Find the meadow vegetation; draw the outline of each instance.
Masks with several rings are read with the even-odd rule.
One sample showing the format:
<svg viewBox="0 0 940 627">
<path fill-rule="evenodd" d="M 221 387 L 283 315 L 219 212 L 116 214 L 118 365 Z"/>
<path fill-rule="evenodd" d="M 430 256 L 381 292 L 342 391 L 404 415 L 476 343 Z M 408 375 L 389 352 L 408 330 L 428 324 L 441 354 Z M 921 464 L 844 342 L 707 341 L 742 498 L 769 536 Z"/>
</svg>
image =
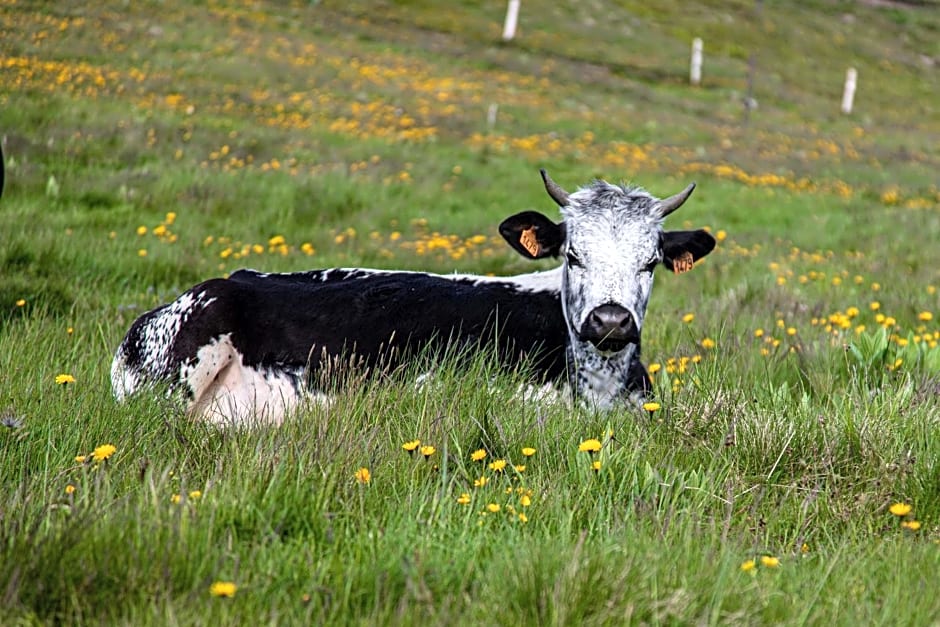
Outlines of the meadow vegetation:
<svg viewBox="0 0 940 627">
<path fill-rule="evenodd" d="M 316 623 L 647 624 L 935 624 L 940 618 L 940 248 L 940 14 L 936 5 L 812 0 L 798 3 L 590 1 L 571 3 L 525 0 L 518 40 L 500 42 L 504 3 L 259 1 L 54 3 L 0 0 L 0 131 L 7 174 L 0 219 L 0 623 L 170 624 Z M 187 420 L 173 401 L 155 393 L 115 405 L 108 377 L 112 353 L 135 317 L 202 280 L 244 267 L 280 271 L 347 265 L 504 274 L 552 266 L 521 260 L 495 233 L 499 220 L 524 208 L 554 212 L 537 173 L 541 166 L 569 190 L 596 177 L 634 182 L 663 197 L 696 180 L 699 187 L 668 228 L 710 228 L 720 242 L 715 252 L 687 276 L 659 275 L 645 326 L 643 352 L 656 386 L 654 405 L 602 414 L 562 405 L 522 403 L 515 394 L 525 374 L 499 372 L 485 353 L 463 368 L 445 359 L 431 385 L 413 386 L 425 362 L 396 377 L 351 377 L 329 405 L 303 411 L 279 428 L 224 432 Z M 706 39 L 703 86 L 686 85 L 688 46 L 694 36 Z M 839 114 L 842 76 L 850 64 L 860 71 L 855 113 Z M 756 61 L 755 110 L 743 107 L 751 55 Z"/>
</svg>

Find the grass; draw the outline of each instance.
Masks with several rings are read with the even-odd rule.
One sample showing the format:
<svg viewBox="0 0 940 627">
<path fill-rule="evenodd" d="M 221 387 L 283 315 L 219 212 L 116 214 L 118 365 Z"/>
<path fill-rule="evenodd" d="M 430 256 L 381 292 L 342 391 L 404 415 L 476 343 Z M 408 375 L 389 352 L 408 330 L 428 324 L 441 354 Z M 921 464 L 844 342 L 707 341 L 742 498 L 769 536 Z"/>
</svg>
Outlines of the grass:
<svg viewBox="0 0 940 627">
<path fill-rule="evenodd" d="M 471 2 L 442 11 L 430 2 L 50 4 L 24 1 L 1 3 L 0 119 L 8 185 L 0 202 L 0 487 L 0 621 L 5 624 L 410 623 L 934 624 L 940 615 L 933 589 L 940 560 L 940 348 L 938 275 L 940 116 L 935 102 L 938 16 L 931 8 L 806 1 L 792 6 L 731 2 L 591 3 L 582 10 L 536 0 L 523 4 L 518 41 L 499 42 L 503 6 Z M 134 318 L 201 280 L 246 266 L 271 271 L 354 265 L 499 274 L 549 266 L 516 258 L 495 232 L 499 220 L 522 209 L 554 210 L 537 177 L 542 165 L 568 189 L 596 177 L 637 182 L 659 195 L 673 194 L 694 178 L 699 188 L 669 228 L 710 227 L 722 242 L 689 276 L 659 275 L 644 333 L 644 353 L 654 375 L 659 410 L 601 413 L 518 400 L 523 374 L 498 372 L 489 356 L 439 363 L 432 383 L 414 387 L 421 363 L 397 377 L 352 378 L 330 405 L 301 412 L 280 428 L 222 432 L 187 420 L 174 403 L 156 394 L 115 405 L 107 378 L 111 355 Z M 706 39 L 705 82 L 699 89 L 685 86 L 689 39 Z M 850 63 L 860 71 L 856 114 L 838 115 L 841 79 Z M 742 102 L 750 53 L 757 55 L 756 110 L 745 120 Z M 117 449 L 107 460 L 76 462 L 106 443 Z M 428 458 L 401 447 L 416 438 L 436 449 Z M 236 584 L 233 598 L 211 596 L 216 581 Z M 577 450 L 590 437 L 603 444 L 595 454 Z M 895 502 L 912 505 L 903 517 L 889 511 Z M 485 121 L 491 104 L 499 105 L 494 127 Z"/>
</svg>

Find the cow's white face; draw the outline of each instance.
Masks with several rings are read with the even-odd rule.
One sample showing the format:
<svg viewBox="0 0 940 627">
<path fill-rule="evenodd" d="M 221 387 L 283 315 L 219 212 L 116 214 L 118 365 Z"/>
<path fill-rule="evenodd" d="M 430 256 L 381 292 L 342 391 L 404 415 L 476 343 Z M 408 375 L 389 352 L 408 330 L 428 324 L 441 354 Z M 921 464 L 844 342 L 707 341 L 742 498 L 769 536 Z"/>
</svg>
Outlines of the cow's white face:
<svg viewBox="0 0 940 627">
<path fill-rule="evenodd" d="M 630 343 L 637 344 L 653 283 L 653 271 L 662 259 L 662 220 L 653 211 L 656 200 L 641 190 L 628 190 L 603 183 L 596 183 L 591 187 L 580 190 L 569 197 L 569 204 L 562 209 L 567 238 L 562 249 L 564 264 L 562 288 L 566 318 L 573 336 L 582 341 L 590 342 L 601 352 L 617 352 Z"/>
<path fill-rule="evenodd" d="M 660 262 L 677 272 L 689 270 L 695 261 L 709 253 L 714 247 L 714 239 L 703 231 L 663 232 L 663 219 L 687 199 L 694 186 L 690 186 L 680 194 L 661 201 L 639 188 L 619 186 L 600 181 L 569 195 L 542 172 L 549 195 L 560 205 L 564 220 L 558 225 L 536 212 L 523 212 L 504 221 L 500 228 L 501 233 L 516 250 L 530 258 L 562 255 L 563 262 L 562 303 L 572 342 L 606 357 L 612 357 L 638 345 L 653 282 L 653 271 Z"/>
</svg>

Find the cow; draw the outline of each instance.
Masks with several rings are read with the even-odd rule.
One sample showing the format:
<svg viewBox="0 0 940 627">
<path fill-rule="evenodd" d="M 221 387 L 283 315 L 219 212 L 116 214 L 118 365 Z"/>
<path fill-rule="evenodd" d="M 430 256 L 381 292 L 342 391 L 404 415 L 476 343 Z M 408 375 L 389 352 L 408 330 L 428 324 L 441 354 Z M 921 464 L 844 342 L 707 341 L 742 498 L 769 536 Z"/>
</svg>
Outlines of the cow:
<svg viewBox="0 0 940 627">
<path fill-rule="evenodd" d="M 551 384 L 588 406 L 602 410 L 645 399 L 652 386 L 640 359 L 641 333 L 657 265 L 682 274 L 714 249 L 715 239 L 705 230 L 663 231 L 663 220 L 686 201 L 696 185 L 661 201 L 639 187 L 611 184 L 600 179 L 570 194 L 541 170 L 545 190 L 561 209 L 563 220 L 557 223 L 535 211 L 523 211 L 504 220 L 498 230 L 512 248 L 527 259 L 561 258 L 561 265 L 553 269 L 506 277 L 345 268 L 274 274 L 245 269 L 195 285 L 172 302 L 147 312 L 134 322 L 114 356 L 111 371 L 113 393 L 119 401 L 158 382 L 183 395 L 189 415 L 220 424 L 280 423 L 285 415 L 310 399 L 323 398 L 329 387 L 323 376 L 337 363 L 349 363 L 366 370 L 390 371 L 426 351 L 492 349 L 501 367 L 525 366 L 525 371 L 538 382 Z"/>
</svg>

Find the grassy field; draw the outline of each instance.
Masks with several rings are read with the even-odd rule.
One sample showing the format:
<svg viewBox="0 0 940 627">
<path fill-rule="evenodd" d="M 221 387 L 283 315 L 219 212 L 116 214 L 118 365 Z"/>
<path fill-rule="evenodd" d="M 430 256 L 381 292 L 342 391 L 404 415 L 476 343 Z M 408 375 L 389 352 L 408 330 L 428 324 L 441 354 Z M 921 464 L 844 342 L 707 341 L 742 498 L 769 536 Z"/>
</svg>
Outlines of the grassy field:
<svg viewBox="0 0 940 627">
<path fill-rule="evenodd" d="M 640 1 L 523 2 L 519 37 L 500 42 L 505 2 L 280 2 L 60 2 L 0 0 L 0 130 L 7 175 L 0 218 L 0 624 L 367 624 L 845 624 L 936 625 L 940 618 L 940 180 L 940 12 L 937 5 L 810 0 L 792 3 Z M 223 432 L 189 421 L 171 401 L 153 394 L 116 406 L 107 379 L 112 353 L 134 318 L 201 280 L 245 267 L 276 271 L 351 265 L 501 274 L 552 266 L 521 260 L 496 234 L 499 220 L 522 209 L 555 212 L 537 174 L 542 166 L 569 190 L 596 178 L 632 181 L 663 197 L 697 180 L 698 190 L 667 227 L 710 227 L 720 247 L 689 275 L 659 277 L 645 325 L 644 348 L 662 409 L 595 414 L 576 408 L 525 405 L 513 396 L 523 375 L 498 371 L 484 354 L 467 370 L 440 363 L 434 385 L 416 389 L 409 376 L 356 380 L 328 406 L 304 411 L 279 428 Z M 687 86 L 688 49 L 695 35 L 705 39 L 704 84 Z M 839 114 L 842 80 L 849 65 L 860 71 L 855 113 Z M 755 61 L 754 111 L 744 111 L 749 58 Z M 597 453 L 578 450 L 590 438 L 602 445 Z"/>
</svg>

